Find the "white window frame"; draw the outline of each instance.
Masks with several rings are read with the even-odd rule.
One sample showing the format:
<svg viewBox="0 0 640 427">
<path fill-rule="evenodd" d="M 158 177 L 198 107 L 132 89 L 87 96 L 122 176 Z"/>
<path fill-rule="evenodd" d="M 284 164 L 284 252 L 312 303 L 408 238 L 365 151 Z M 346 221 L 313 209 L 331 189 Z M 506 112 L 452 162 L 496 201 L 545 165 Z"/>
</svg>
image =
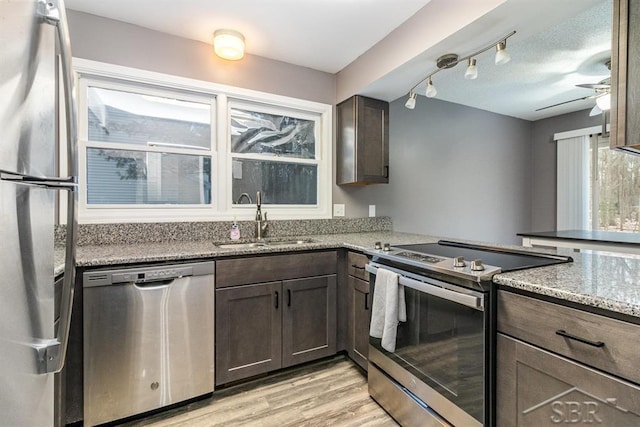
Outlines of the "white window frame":
<svg viewBox="0 0 640 427">
<path fill-rule="evenodd" d="M 231 129 L 229 129 L 227 151 L 228 155 L 227 166 L 231 171 L 233 159 L 242 159 L 297 164 L 316 165 L 318 169 L 317 194 L 317 203 L 313 205 L 280 205 L 262 204 L 263 208 L 269 209 L 269 217 L 274 218 L 280 217 L 286 218 L 287 213 L 294 210 L 298 212 L 314 212 L 321 203 L 320 197 L 322 183 L 320 177 L 322 172 L 327 173 L 327 170 L 321 171 L 322 166 L 326 167 L 328 162 L 322 162 L 323 158 L 321 139 L 321 119 L 319 115 L 299 110 L 285 109 L 271 105 L 245 102 L 241 100 L 232 99 L 228 101 L 227 123 L 231 122 L 231 109 L 237 109 L 270 114 L 278 116 L 282 115 L 306 120 L 315 121 L 314 129 L 316 145 L 315 155 L 313 159 L 308 159 L 283 156 L 278 157 L 252 153 L 231 153 Z M 232 212 L 245 212 L 250 209 L 253 214 L 255 210 L 255 199 L 254 204 L 231 205 Z M 231 194 L 233 181 L 231 178 L 227 183 L 227 191 Z M 254 199 L 254 194 L 250 196 Z"/>
<path fill-rule="evenodd" d="M 73 63 L 79 84 L 78 111 L 86 107 L 86 101 L 82 99 L 86 89 L 86 84 L 95 81 L 103 82 L 109 80 L 121 81 L 131 90 L 138 92 L 140 87 L 153 86 L 161 88 L 156 96 L 166 96 L 167 92 L 173 92 L 188 100 L 191 93 L 200 102 L 207 97 L 211 99 L 213 116 L 211 122 L 213 143 L 211 148 L 212 162 L 212 205 L 158 205 L 86 206 L 86 164 L 87 132 L 86 124 L 78 120 L 79 140 L 78 154 L 79 188 L 79 223 L 199 221 L 224 220 L 252 220 L 255 216 L 255 205 L 233 205 L 231 201 L 230 104 L 264 107 L 277 114 L 287 114 L 295 111 L 298 117 L 317 117 L 316 136 L 316 155 L 318 167 L 318 205 L 263 205 L 263 209 L 268 212 L 270 219 L 308 219 L 331 218 L 332 190 L 333 175 L 332 170 L 332 122 L 333 110 L 331 105 L 165 74 L 82 59 L 74 58 Z M 204 155 L 204 150 L 193 150 L 193 154 L 181 149 L 179 153 Z M 109 143 L 110 148 L 119 148 L 117 143 Z M 165 146 L 156 151 L 169 152 Z M 302 159 L 296 159 L 296 163 L 303 163 Z M 146 147 L 150 152 L 152 147 Z"/>
</svg>

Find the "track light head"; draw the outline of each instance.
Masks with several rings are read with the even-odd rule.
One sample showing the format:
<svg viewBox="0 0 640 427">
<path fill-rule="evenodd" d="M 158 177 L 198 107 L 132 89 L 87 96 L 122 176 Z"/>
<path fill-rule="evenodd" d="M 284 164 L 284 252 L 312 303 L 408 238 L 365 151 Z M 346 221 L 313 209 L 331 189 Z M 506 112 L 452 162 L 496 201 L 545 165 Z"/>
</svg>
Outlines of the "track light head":
<svg viewBox="0 0 640 427">
<path fill-rule="evenodd" d="M 409 95 L 409 97 L 406 102 L 405 105 L 406 108 L 409 109 L 413 110 L 415 108 L 416 104 L 416 94 L 413 92 L 412 91 Z"/>
<path fill-rule="evenodd" d="M 500 65 L 508 63 L 511 59 L 509 54 L 506 51 L 506 40 L 504 40 L 496 44 L 496 48 L 495 63 L 496 65 Z"/>
<path fill-rule="evenodd" d="M 429 78 L 427 84 L 425 96 L 426 94 L 426 97 L 431 98 L 435 97 L 437 95 L 437 91 L 435 87 L 432 82 L 431 78 Z"/>
<path fill-rule="evenodd" d="M 467 64 L 467 68 L 464 75 L 465 79 L 476 79 L 478 76 L 478 72 L 476 64 L 476 59 L 469 58 Z"/>
</svg>

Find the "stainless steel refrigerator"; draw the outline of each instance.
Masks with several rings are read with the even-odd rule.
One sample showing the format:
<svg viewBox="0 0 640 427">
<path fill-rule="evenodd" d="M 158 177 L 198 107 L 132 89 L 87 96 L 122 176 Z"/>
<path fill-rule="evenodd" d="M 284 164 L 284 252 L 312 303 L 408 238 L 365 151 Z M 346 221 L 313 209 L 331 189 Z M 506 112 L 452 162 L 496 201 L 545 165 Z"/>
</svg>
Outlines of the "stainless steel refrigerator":
<svg viewBox="0 0 640 427">
<path fill-rule="evenodd" d="M 75 154 L 76 150 L 75 111 L 73 100 L 73 81 L 66 16 L 62 0 L 0 0 L 0 382 L 0 426 L 47 426 L 56 424 L 54 383 L 56 374 L 63 367 L 70 320 L 74 278 L 76 224 L 75 220 L 76 204 Z M 64 277 L 60 297 L 54 297 L 54 228 L 58 200 L 65 204 L 67 213 L 60 222 L 67 225 Z M 68 146 L 66 154 L 69 170 L 58 172 L 55 161 L 62 130 Z M 59 126 L 60 119 L 67 124 Z"/>
</svg>

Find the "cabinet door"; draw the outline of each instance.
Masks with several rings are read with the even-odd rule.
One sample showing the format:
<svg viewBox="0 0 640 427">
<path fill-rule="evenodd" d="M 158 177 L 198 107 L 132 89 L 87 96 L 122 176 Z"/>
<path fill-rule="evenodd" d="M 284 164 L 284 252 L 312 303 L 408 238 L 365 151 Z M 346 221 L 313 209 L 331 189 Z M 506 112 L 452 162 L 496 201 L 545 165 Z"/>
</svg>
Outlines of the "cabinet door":
<svg viewBox="0 0 640 427">
<path fill-rule="evenodd" d="M 349 321 L 349 340 L 348 353 L 351 359 L 367 371 L 368 365 L 369 327 L 370 321 L 370 308 L 369 283 L 351 276 L 348 276 L 348 287 L 351 301 Z"/>
<path fill-rule="evenodd" d="M 361 96 L 354 96 L 337 105 L 337 185 L 363 185 L 389 182 L 388 166 L 389 148 L 388 144 L 389 136 L 389 106 L 387 102 Z"/>
<path fill-rule="evenodd" d="M 640 93 L 640 0 L 614 0 L 613 5 L 613 37 L 611 77 L 612 81 L 611 124 L 611 136 L 610 140 L 611 148 L 616 148 L 636 154 L 640 154 L 640 114 L 638 114 Z"/>
<path fill-rule="evenodd" d="M 283 281 L 283 290 L 282 361 L 283 367 L 291 366 L 297 364 L 332 355 L 336 353 L 336 275 L 325 276 Z"/>
<path fill-rule="evenodd" d="M 563 425 L 584 425 L 635 426 L 640 425 L 640 387 L 630 383 L 504 335 L 498 333 L 497 344 L 497 426 L 533 427 Z"/>
<path fill-rule="evenodd" d="M 281 368 L 281 324 L 282 294 L 280 281 L 260 284 L 216 289 L 216 359 L 215 370 L 216 384 L 222 384 Z"/>
</svg>

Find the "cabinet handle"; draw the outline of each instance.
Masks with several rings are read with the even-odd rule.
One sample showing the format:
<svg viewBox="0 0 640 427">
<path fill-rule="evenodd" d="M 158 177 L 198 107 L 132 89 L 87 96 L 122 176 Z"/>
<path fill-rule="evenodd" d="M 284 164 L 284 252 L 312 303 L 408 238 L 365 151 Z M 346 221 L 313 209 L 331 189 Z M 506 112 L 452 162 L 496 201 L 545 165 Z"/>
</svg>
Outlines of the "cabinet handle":
<svg viewBox="0 0 640 427">
<path fill-rule="evenodd" d="M 364 270 L 365 268 L 363 265 L 362 267 L 354 264 L 352 264 L 352 267 L 359 270 Z"/>
<path fill-rule="evenodd" d="M 385 170 L 384 174 L 384 178 L 389 178 L 389 166 L 387 165 L 388 166 L 384 166 L 384 170 Z"/>
<path fill-rule="evenodd" d="M 279 294 L 276 290 L 275 295 L 275 308 L 278 309 L 279 307 Z"/>
<path fill-rule="evenodd" d="M 593 341 L 571 334 L 568 333 L 564 330 L 558 330 L 557 329 L 556 334 L 566 338 L 574 340 L 594 347 L 598 347 L 599 348 L 604 346 L 606 344 L 602 341 Z"/>
<path fill-rule="evenodd" d="M 291 305 L 291 290 L 289 289 L 287 289 L 288 302 L 287 304 L 289 308 Z"/>
<path fill-rule="evenodd" d="M 365 310 L 369 310 L 368 301 L 368 299 L 369 293 L 365 293 L 364 306 Z"/>
</svg>

